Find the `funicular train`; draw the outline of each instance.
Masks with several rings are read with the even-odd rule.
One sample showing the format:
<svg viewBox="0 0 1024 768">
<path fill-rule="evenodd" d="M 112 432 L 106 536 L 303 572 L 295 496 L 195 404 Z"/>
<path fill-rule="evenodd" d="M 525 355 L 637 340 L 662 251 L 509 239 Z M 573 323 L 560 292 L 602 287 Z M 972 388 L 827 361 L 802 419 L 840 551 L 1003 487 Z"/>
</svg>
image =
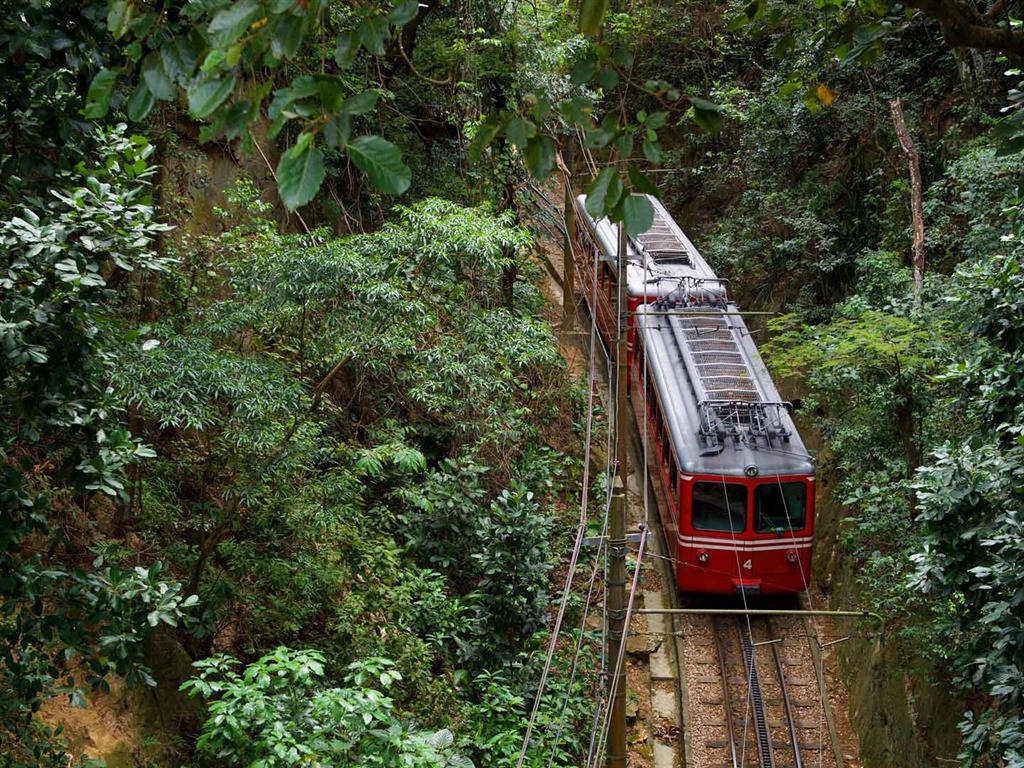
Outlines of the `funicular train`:
<svg viewBox="0 0 1024 768">
<path fill-rule="evenodd" d="M 815 467 L 795 428 L 788 403 L 783 402 L 756 349 L 735 303 L 729 300 L 726 282 L 718 278 L 657 198 L 649 197 L 656 215 L 649 231 L 628 240 L 626 276 L 628 357 L 631 396 L 648 452 L 659 491 L 659 512 L 679 589 L 688 592 L 754 595 L 804 591 L 809 583 L 814 519 Z M 585 195 L 576 199 L 575 253 L 577 273 L 601 335 L 612 352 L 617 323 L 618 228 L 606 219 L 594 220 L 585 210 Z"/>
</svg>

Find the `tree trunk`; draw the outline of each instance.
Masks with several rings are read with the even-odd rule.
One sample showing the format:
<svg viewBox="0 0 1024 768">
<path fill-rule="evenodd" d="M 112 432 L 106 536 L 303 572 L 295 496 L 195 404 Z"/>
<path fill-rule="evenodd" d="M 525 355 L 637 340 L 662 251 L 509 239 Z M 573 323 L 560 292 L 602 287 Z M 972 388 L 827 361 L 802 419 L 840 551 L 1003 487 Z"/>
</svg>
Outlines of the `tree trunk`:
<svg viewBox="0 0 1024 768">
<path fill-rule="evenodd" d="M 911 183 L 911 198 L 910 203 L 913 238 L 912 243 L 912 264 L 914 299 L 915 309 L 920 307 L 920 292 L 922 287 L 925 264 L 924 233 L 922 194 L 922 186 L 919 156 L 907 128 L 899 98 L 895 98 L 890 103 L 894 126 L 901 147 L 908 159 Z"/>
</svg>

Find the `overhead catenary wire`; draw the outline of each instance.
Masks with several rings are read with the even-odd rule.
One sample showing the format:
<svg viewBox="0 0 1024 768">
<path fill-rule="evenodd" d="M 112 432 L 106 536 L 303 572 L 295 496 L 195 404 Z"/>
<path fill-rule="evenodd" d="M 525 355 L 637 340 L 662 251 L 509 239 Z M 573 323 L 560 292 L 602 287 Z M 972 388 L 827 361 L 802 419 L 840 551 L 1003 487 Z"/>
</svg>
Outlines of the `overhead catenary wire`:
<svg viewBox="0 0 1024 768">
<path fill-rule="evenodd" d="M 603 535 L 602 542 L 596 549 L 594 561 L 589 582 L 587 594 L 580 622 L 580 627 L 571 667 L 569 680 L 566 689 L 567 691 L 559 718 L 558 726 L 553 737 L 549 756 L 548 765 L 553 765 L 564 726 L 578 666 L 578 661 L 586 636 L 586 627 L 595 587 L 597 574 L 604 554 Z"/>
<path fill-rule="evenodd" d="M 578 526 L 555 625 L 552 630 L 545 662 L 517 761 L 517 768 L 521 768 L 526 756 L 547 681 L 565 614 L 578 560 L 586 531 L 587 513 L 589 494 L 589 480 L 590 462 L 586 458 L 584 463 Z M 588 411 L 584 445 L 584 456 L 589 458 L 593 428 L 594 402 L 596 386 L 596 357 L 594 353 L 596 330 L 596 325 L 591 331 L 591 347 L 588 398 Z M 595 253 L 595 271 L 597 257 Z"/>
<path fill-rule="evenodd" d="M 624 621 L 624 634 L 622 643 L 610 678 L 612 682 L 606 698 L 609 703 L 617 692 L 618 673 L 623 666 L 626 653 L 626 638 L 629 633 L 629 626 L 633 612 L 635 596 L 646 546 L 647 536 L 641 536 L 640 544 L 636 558 L 633 577 L 628 597 Z M 588 755 L 587 768 L 596 767 L 604 748 L 611 722 L 611 706 L 606 706 L 598 743 L 598 748 Z"/>
<path fill-rule="evenodd" d="M 618 687 L 625 661 L 626 640 L 629 635 L 635 597 L 642 569 L 647 537 L 641 536 L 623 622 L 621 643 L 609 679 L 611 683 L 605 697 L 600 731 L 592 733 L 591 744 L 587 759 L 587 766 L 596 765 L 604 753 L 611 726 L 614 709 L 612 703 L 619 694 Z M 650 509 L 648 462 L 648 425 L 645 418 L 643 426 L 643 504 L 644 520 L 648 520 Z M 619 311 L 617 315 L 617 331 L 620 336 L 628 330 L 622 326 L 623 318 L 628 315 L 623 311 L 628 304 L 628 293 L 624 290 L 619 293 Z M 625 369 L 625 380 L 628 384 L 629 374 L 628 359 L 618 361 Z M 616 441 L 616 451 L 625 450 L 625 439 Z M 624 428 L 625 420 L 616 417 L 617 431 Z M 647 372 L 645 367 L 642 377 L 643 387 L 647 387 Z M 615 397 L 617 408 L 623 407 L 624 398 Z M 618 356 L 625 354 L 624 345 L 620 345 Z M 622 379 L 616 376 L 616 387 L 622 386 Z M 646 531 L 646 524 L 640 524 L 641 531 Z M 623 461 L 625 457 L 616 455 L 617 461 Z M 645 275 L 647 266 L 645 262 Z"/>
</svg>

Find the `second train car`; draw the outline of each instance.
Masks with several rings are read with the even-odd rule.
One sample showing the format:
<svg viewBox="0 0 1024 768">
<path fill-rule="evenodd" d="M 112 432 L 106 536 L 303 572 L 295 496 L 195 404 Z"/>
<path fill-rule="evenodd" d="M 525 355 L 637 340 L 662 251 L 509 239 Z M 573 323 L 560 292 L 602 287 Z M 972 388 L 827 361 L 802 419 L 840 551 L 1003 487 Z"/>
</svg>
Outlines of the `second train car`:
<svg viewBox="0 0 1024 768">
<path fill-rule="evenodd" d="M 637 424 L 650 452 L 662 498 L 659 511 L 680 591 L 752 595 L 805 591 L 809 583 L 814 521 L 815 467 L 793 423 L 789 404 L 782 401 L 753 343 L 736 304 L 729 300 L 725 281 L 719 279 L 659 201 L 650 197 L 656 215 L 650 230 L 628 241 L 626 279 L 631 394 L 643 423 Z M 584 195 L 576 199 L 576 263 L 595 321 L 609 348 L 616 330 L 618 228 L 605 219 L 595 220 L 586 212 Z"/>
</svg>

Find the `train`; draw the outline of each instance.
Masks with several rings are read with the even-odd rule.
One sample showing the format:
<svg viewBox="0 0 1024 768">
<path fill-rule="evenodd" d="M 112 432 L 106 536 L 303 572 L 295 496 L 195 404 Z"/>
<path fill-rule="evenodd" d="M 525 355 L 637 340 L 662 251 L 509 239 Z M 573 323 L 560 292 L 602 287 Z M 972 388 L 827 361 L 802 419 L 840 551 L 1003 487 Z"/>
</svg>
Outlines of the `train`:
<svg viewBox="0 0 1024 768">
<path fill-rule="evenodd" d="M 756 348 L 736 303 L 729 298 L 727 281 L 718 277 L 656 196 L 648 196 L 655 213 L 650 229 L 626 242 L 627 359 L 630 396 L 658 500 L 658 510 L 679 591 L 749 596 L 803 592 L 809 587 L 814 529 L 815 465 L 795 427 L 791 404 L 782 400 Z M 574 200 L 573 252 L 579 283 L 605 346 L 614 355 L 618 318 L 618 224 L 588 215 L 585 194 Z"/>
</svg>

